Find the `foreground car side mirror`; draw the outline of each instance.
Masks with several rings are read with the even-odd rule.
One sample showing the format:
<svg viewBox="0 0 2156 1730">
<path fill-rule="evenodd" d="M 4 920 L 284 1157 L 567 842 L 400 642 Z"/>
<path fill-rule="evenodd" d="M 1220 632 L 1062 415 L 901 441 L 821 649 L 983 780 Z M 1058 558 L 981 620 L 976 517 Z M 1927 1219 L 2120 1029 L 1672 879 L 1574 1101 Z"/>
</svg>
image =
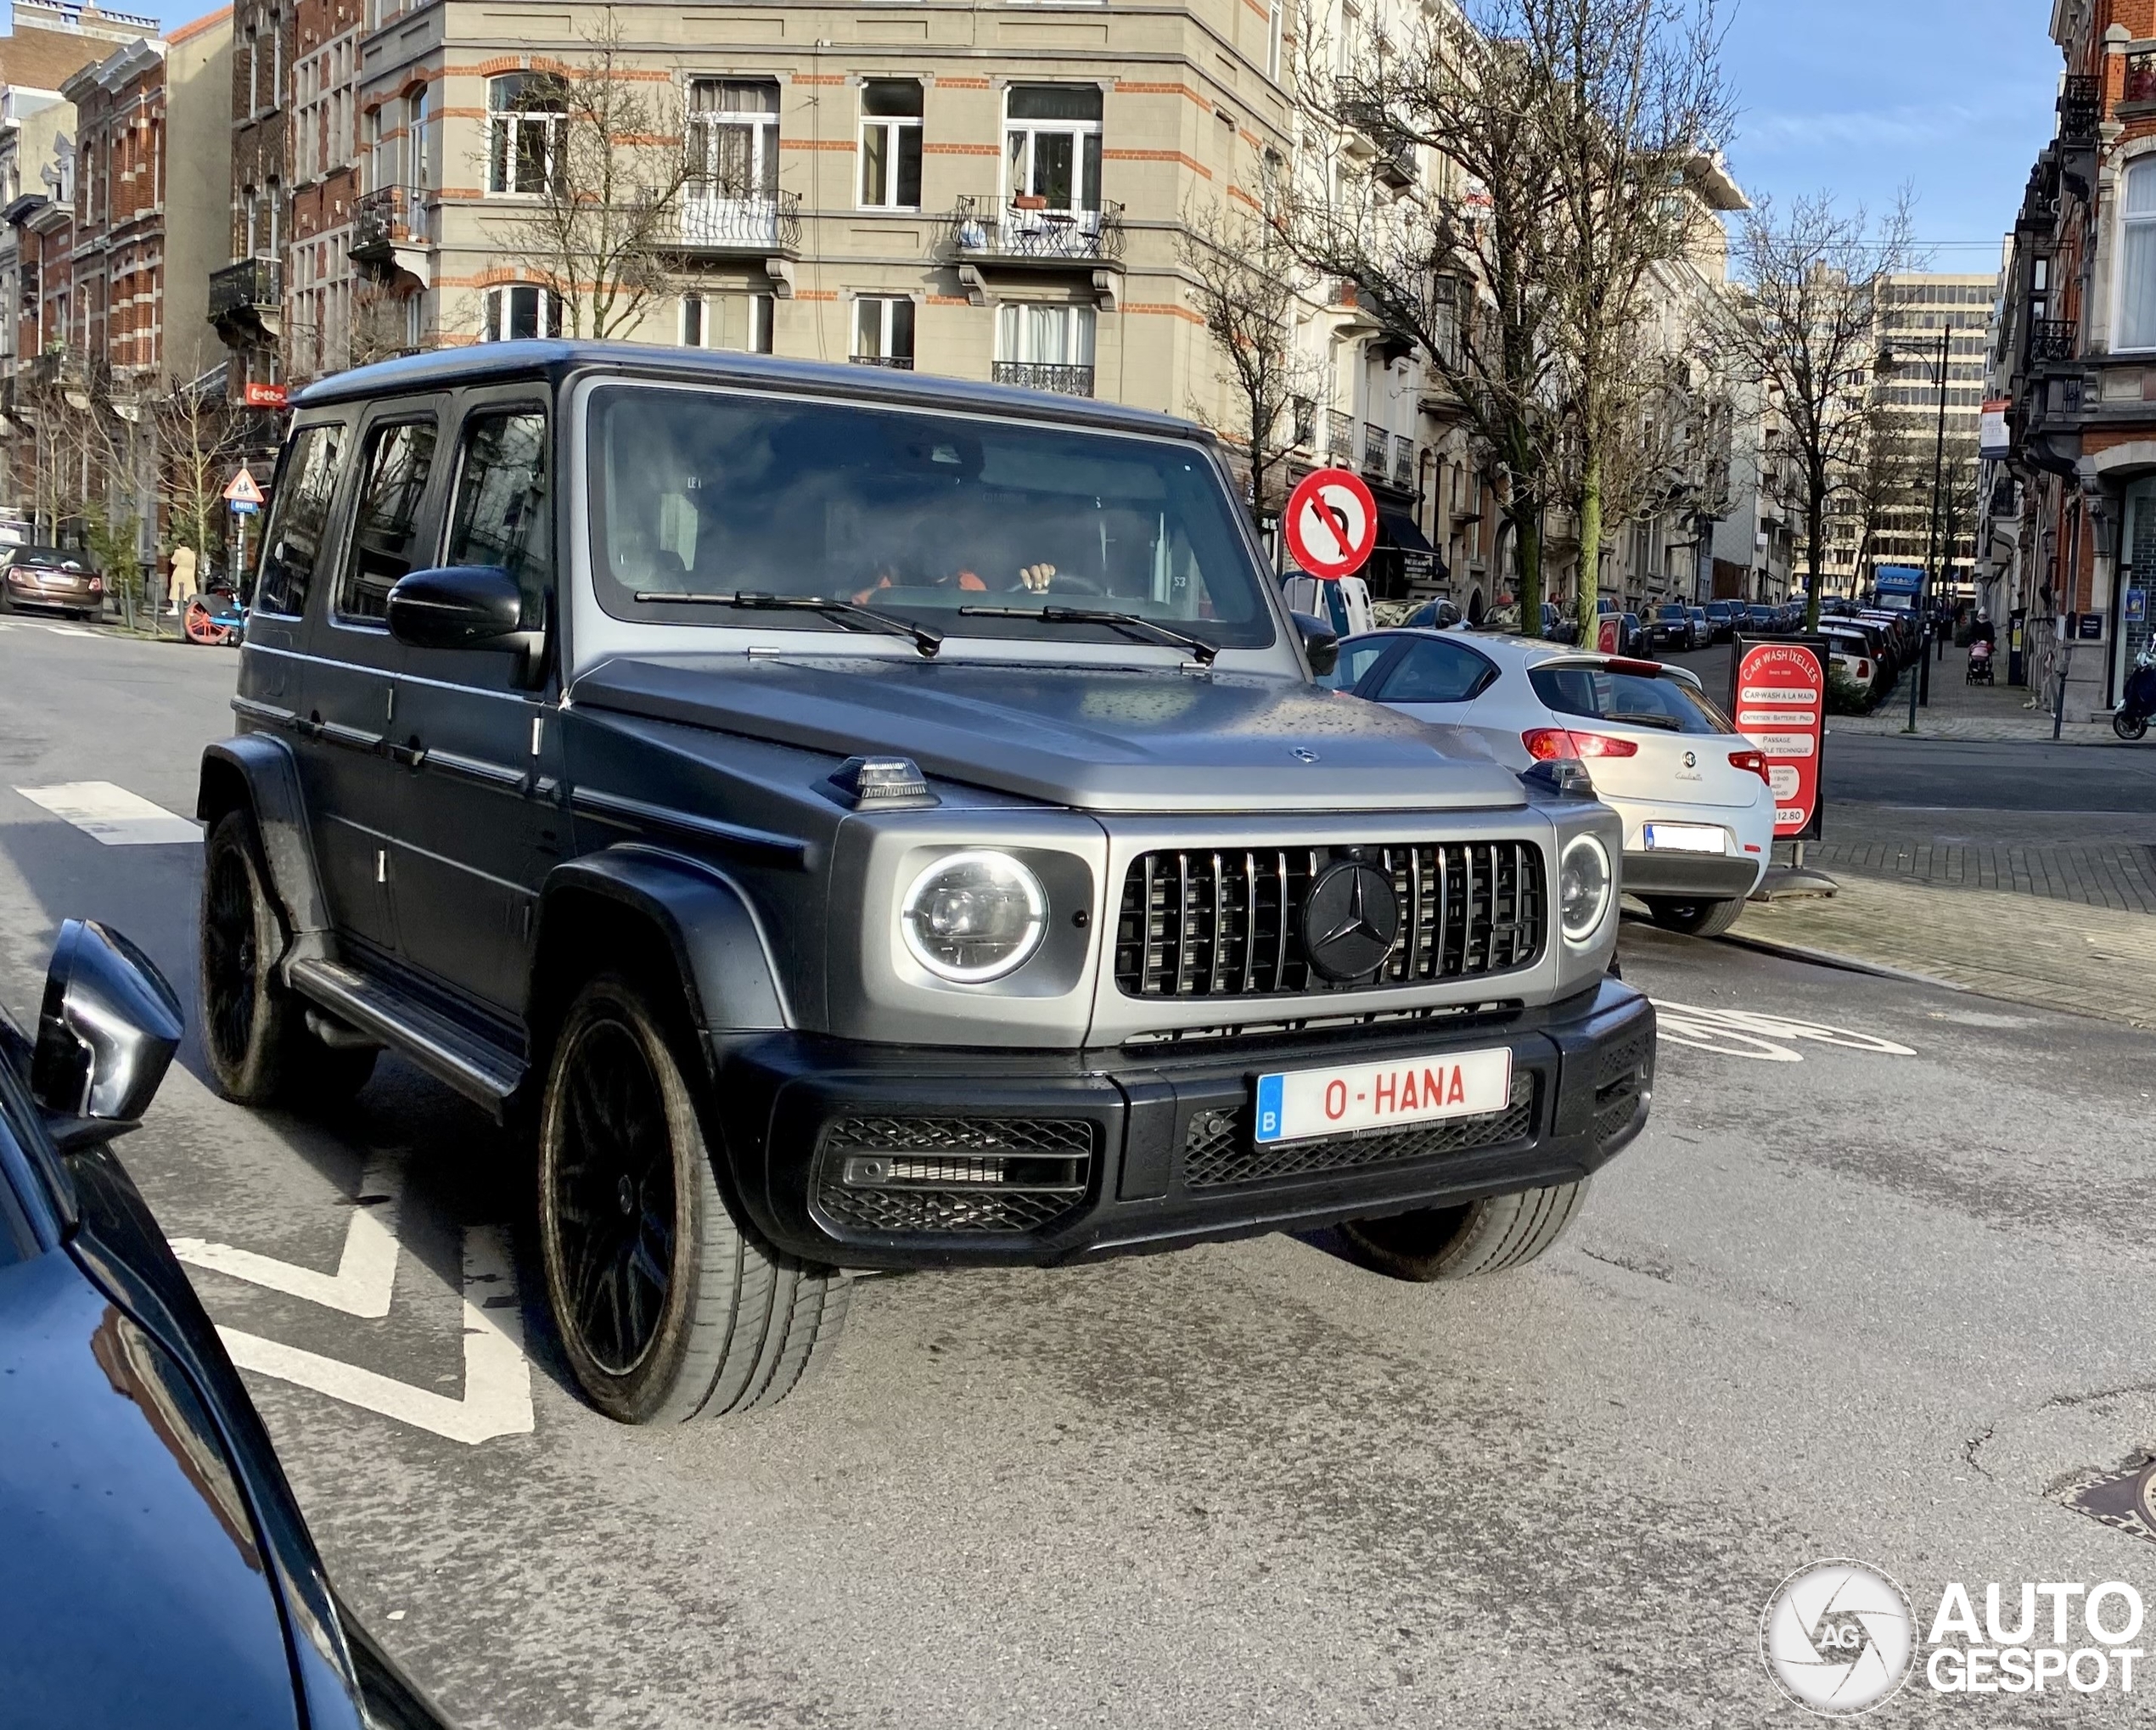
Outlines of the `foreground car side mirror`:
<svg viewBox="0 0 2156 1730">
<path fill-rule="evenodd" d="M 65 923 L 48 970 L 31 1061 L 31 1091 L 55 1142 L 64 1149 L 83 1147 L 133 1128 L 147 1110 L 180 1044 L 185 1023 L 177 996 L 150 959 L 124 936 L 99 924 L 70 919 Z"/>
<path fill-rule="evenodd" d="M 427 568 L 408 573 L 391 587 L 386 599 L 386 621 L 392 636 L 401 643 L 424 649 L 499 650 L 521 655 L 523 677 L 535 677 L 543 657 L 544 632 L 521 628 L 525 598 L 520 585 L 507 570 L 489 564 Z"/>
<path fill-rule="evenodd" d="M 1338 635 L 1324 622 L 1311 615 L 1291 611 L 1290 615 L 1296 627 L 1305 658 L 1314 676 L 1322 678 L 1330 675 L 1338 666 L 1339 642 Z"/>
</svg>

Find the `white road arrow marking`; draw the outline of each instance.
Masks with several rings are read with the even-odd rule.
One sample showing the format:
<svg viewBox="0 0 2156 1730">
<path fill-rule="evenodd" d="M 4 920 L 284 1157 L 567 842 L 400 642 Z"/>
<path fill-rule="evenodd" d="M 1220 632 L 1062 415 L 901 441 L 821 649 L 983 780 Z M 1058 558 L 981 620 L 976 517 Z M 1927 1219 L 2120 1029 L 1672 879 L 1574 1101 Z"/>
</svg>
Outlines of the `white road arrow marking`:
<svg viewBox="0 0 2156 1730">
<path fill-rule="evenodd" d="M 396 1230 L 402 1176 L 400 1167 L 385 1165 L 366 1169 L 335 1273 L 327 1274 L 231 1245 L 191 1238 L 171 1239 L 171 1248 L 181 1261 L 221 1272 L 359 1317 L 378 1320 L 389 1313 L 398 1253 Z"/>
<path fill-rule="evenodd" d="M 523 1351 L 519 1302 L 503 1231 L 493 1226 L 467 1228 L 463 1245 L 463 1351 L 465 1385 L 462 1398 L 452 1398 L 341 1361 L 221 1326 L 218 1332 L 235 1364 L 469 1445 L 534 1429 L 530 1367 Z"/>
</svg>

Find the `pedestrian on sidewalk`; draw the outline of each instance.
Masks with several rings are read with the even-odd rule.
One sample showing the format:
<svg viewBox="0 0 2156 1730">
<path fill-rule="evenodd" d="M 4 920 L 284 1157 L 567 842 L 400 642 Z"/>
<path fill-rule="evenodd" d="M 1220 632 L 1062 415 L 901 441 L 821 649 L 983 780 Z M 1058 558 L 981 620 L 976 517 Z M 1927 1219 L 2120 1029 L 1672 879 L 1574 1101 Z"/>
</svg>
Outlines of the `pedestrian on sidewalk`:
<svg viewBox="0 0 2156 1730">
<path fill-rule="evenodd" d="M 171 614 L 181 615 L 197 593 L 197 555 L 194 548 L 182 543 L 174 548 L 170 559 L 170 575 Z"/>
</svg>

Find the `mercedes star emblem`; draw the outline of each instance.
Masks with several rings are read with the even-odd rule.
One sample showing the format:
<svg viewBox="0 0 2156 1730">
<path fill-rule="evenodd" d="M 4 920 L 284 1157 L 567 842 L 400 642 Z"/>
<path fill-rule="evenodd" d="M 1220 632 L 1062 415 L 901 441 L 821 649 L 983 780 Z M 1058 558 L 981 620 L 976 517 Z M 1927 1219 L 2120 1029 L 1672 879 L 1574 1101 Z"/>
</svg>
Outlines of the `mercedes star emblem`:
<svg viewBox="0 0 2156 1730">
<path fill-rule="evenodd" d="M 1389 956 L 1397 939 L 1400 923 L 1399 901 L 1388 877 L 1367 864 L 1352 861 L 1334 864 L 1320 874 L 1312 885 L 1304 911 L 1302 938 L 1312 969 L 1328 982 L 1340 983 L 1373 975 Z"/>
<path fill-rule="evenodd" d="M 1298 746 L 1292 748 L 1292 755 L 1303 763 L 1311 764 L 1318 761 L 1318 754 L 1306 747 Z"/>
</svg>

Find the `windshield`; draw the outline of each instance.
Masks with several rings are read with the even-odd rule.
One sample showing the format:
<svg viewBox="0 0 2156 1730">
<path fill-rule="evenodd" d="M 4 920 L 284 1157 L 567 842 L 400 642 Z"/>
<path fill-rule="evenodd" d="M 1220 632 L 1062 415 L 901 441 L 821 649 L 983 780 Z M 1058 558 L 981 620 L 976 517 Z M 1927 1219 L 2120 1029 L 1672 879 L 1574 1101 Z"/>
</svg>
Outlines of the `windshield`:
<svg viewBox="0 0 2156 1730">
<path fill-rule="evenodd" d="M 1229 496 L 1202 450 L 1171 441 L 870 406 L 631 386 L 595 391 L 592 413 L 593 565 L 599 602 L 614 616 L 654 622 L 832 631 L 832 619 L 810 611 L 724 611 L 669 596 L 809 595 L 872 607 L 948 635 L 1131 643 L 1114 626 L 1038 615 L 1052 609 L 1111 610 L 1159 621 L 1219 647 L 1265 648 L 1275 629 Z"/>
<path fill-rule="evenodd" d="M 1665 621 L 1682 621 L 1689 617 L 1687 610 L 1682 605 L 1665 605 L 1659 609 L 1659 617 Z"/>
<path fill-rule="evenodd" d="M 1537 696 L 1547 708 L 1560 714 L 1590 717 L 1622 725 L 1634 725 L 1690 733 L 1723 733 L 1735 731 L 1717 709 L 1683 679 L 1614 669 L 1593 663 L 1558 663 L 1532 668 L 1529 679 Z"/>
</svg>

